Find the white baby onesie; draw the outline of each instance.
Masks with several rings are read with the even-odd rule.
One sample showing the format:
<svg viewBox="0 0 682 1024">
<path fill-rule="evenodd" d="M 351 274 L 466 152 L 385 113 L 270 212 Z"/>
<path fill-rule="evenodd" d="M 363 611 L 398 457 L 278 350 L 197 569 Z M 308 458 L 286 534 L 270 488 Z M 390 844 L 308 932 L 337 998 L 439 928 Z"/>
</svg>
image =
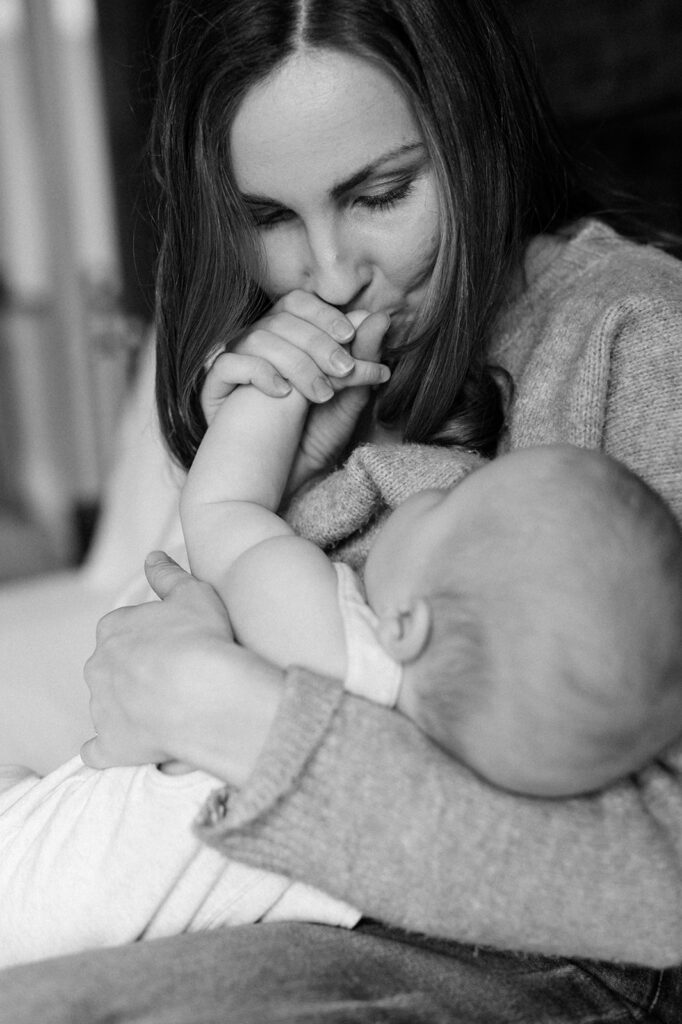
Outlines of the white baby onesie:
<svg viewBox="0 0 682 1024">
<path fill-rule="evenodd" d="M 198 770 L 182 775 L 163 774 L 153 765 L 92 770 L 76 757 L 44 777 L 14 766 L 0 767 L 0 967 L 93 948 L 260 920 L 304 920 L 352 928 L 360 918 L 359 911 L 309 886 L 228 859 L 196 838 L 190 825 L 210 795 L 223 782 Z M 336 564 L 339 599 L 346 634 L 348 670 L 345 686 L 351 692 L 390 707 L 396 702 L 401 670 L 378 645 L 373 632 L 374 615 L 364 601 L 357 577 L 346 565 Z"/>
</svg>

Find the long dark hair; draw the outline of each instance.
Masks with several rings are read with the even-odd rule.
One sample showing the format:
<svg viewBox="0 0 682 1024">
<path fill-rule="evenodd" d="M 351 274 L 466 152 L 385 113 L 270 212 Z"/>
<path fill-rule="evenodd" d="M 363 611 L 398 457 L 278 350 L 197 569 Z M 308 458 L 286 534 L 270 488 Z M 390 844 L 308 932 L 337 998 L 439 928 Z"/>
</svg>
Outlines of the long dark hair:
<svg viewBox="0 0 682 1024">
<path fill-rule="evenodd" d="M 163 433 L 173 454 L 185 467 L 190 465 L 206 426 L 198 399 L 208 357 L 263 312 L 268 303 L 257 286 L 257 247 L 252 226 L 233 182 L 228 141 L 231 122 L 245 93 L 301 47 L 333 49 L 369 59 L 394 75 L 415 109 L 438 181 L 442 210 L 442 240 L 429 291 L 414 329 L 394 357 L 393 375 L 377 404 L 382 421 L 401 424 L 406 440 L 463 445 L 488 455 L 494 451 L 505 416 L 499 374 L 487 365 L 488 341 L 528 239 L 541 232 L 554 231 L 587 214 L 601 213 L 607 221 L 616 219 L 583 183 L 581 174 L 561 141 L 534 72 L 499 2 L 492 0 L 171 0 L 166 20 L 153 132 L 153 154 L 160 193 L 160 240 L 157 279 L 157 397 Z"/>
</svg>

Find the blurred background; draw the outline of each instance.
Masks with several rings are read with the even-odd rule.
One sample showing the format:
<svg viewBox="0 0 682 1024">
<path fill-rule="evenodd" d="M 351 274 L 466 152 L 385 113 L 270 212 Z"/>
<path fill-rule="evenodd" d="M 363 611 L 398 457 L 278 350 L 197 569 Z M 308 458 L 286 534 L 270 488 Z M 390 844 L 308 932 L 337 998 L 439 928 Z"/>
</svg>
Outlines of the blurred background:
<svg viewBox="0 0 682 1024">
<path fill-rule="evenodd" d="M 159 39 L 159 0 L 0 0 L 0 583 L 78 564 L 86 553 L 99 513 L 120 411 L 152 319 L 154 245 L 145 151 L 154 86 L 154 61 Z M 547 89 L 567 133 L 586 162 L 606 164 L 658 209 L 661 223 L 682 231 L 682 2 L 670 0 L 513 0 L 513 6 L 543 73 Z"/>
</svg>

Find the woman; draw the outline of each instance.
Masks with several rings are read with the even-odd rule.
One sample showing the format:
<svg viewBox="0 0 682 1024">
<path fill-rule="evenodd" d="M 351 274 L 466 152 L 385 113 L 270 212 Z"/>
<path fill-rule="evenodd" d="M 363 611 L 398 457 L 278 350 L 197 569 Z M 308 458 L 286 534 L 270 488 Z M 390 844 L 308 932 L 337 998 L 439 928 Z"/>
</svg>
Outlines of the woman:
<svg viewBox="0 0 682 1024">
<path fill-rule="evenodd" d="M 189 465 L 203 430 L 202 389 L 207 365 L 227 346 L 212 375 L 223 392 L 247 379 L 276 394 L 283 377 L 317 402 L 293 475 L 291 514 L 300 529 L 360 565 L 367 542 L 366 524 L 401 497 L 402 476 L 421 472 L 406 456 L 398 470 L 381 461 L 385 436 L 435 445 L 440 458 L 455 443 L 487 455 L 552 440 L 605 449 L 640 473 L 682 517 L 681 420 L 682 270 L 670 256 L 619 237 L 606 224 L 637 234 L 586 189 L 556 137 L 538 88 L 496 3 L 491 0 L 291 3 L 180 2 L 169 12 L 157 115 L 163 229 L 159 273 L 159 409 L 167 441 L 177 458 Z M 115 612 L 102 623 L 99 647 L 88 668 L 97 736 L 83 750 L 92 766 L 181 759 L 227 780 L 201 818 L 201 833 L 231 856 L 308 881 L 362 908 L 366 917 L 352 933 L 300 924 L 259 925 L 54 964 L 35 981 L 32 1014 L 46 985 L 41 1020 L 66 1020 L 77 1005 L 93 1020 L 106 1018 L 116 1000 L 120 1019 L 245 1020 L 578 1021 L 678 1020 L 682 950 L 681 752 L 675 749 L 631 781 L 593 797 L 560 802 L 520 799 L 491 789 L 448 758 L 400 716 L 343 694 L 339 685 L 291 669 L 286 678 L 258 659 L 236 672 L 226 615 L 214 594 L 161 557 L 147 568 L 162 603 Z M 356 359 L 380 357 L 353 344 L 345 313 L 359 309 L 391 317 L 381 357 L 393 367 L 392 380 L 374 403 L 358 388 L 331 394 L 344 339 Z M 313 482 L 359 440 L 371 441 L 379 501 L 347 517 L 355 493 L 350 473 Z M 18 986 L 28 977 L 20 968 L 6 976 Z"/>
</svg>

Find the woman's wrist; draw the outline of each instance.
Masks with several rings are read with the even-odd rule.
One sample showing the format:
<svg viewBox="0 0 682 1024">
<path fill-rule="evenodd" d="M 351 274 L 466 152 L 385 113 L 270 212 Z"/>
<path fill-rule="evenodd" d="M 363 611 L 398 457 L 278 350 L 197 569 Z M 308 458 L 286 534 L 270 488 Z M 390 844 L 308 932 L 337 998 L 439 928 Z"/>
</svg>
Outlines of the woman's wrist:
<svg viewBox="0 0 682 1024">
<path fill-rule="evenodd" d="M 255 767 L 279 708 L 283 692 L 284 674 L 280 669 L 249 651 L 232 643 L 217 643 L 211 651 L 204 650 L 202 670 L 203 684 L 193 708 L 193 714 L 178 724 L 179 734 L 177 755 L 184 761 L 237 787 L 244 784 Z"/>
</svg>

